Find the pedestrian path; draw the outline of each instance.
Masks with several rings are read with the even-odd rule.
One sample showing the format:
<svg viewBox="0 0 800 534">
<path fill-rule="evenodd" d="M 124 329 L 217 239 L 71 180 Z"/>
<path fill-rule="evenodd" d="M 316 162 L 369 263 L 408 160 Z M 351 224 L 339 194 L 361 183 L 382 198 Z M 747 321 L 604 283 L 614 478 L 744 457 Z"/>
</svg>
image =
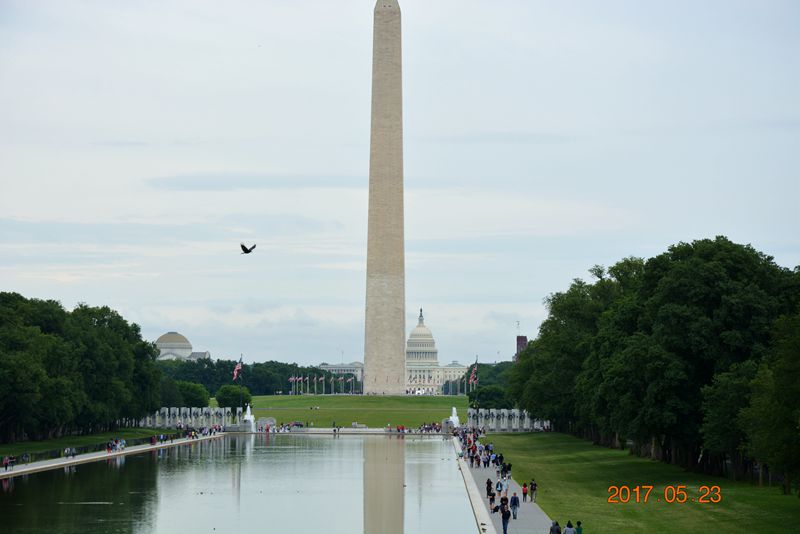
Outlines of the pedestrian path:
<svg viewBox="0 0 800 534">
<path fill-rule="evenodd" d="M 512 477 L 508 493 L 509 500 L 515 491 L 521 501 L 516 520 L 512 518 L 509 523 L 508 534 L 549 534 L 552 521 L 541 509 L 537 504 L 530 502 L 522 502 L 522 494 L 521 487 Z M 469 468 L 466 461 L 466 468 L 481 491 L 482 501 L 484 507 L 489 510 L 488 500 L 485 496 L 485 486 L 487 478 L 491 478 L 494 484 L 496 480 L 496 472 L 494 467 L 484 468 Z M 500 513 L 490 514 L 491 520 L 498 534 L 502 534 L 502 522 Z M 499 495 L 495 503 L 499 504 Z"/>
<path fill-rule="evenodd" d="M 55 469 L 113 458 L 142 453 L 149 451 L 184 445 L 189 445 L 213 439 L 221 438 L 224 434 L 220 433 L 213 435 L 201 436 L 196 439 L 181 438 L 154 445 L 148 444 L 127 447 L 121 451 L 109 453 L 104 450 L 97 452 L 83 454 L 72 457 L 64 457 L 18 465 L 7 471 L 0 470 L 0 479 L 2 479 Z"/>
</svg>

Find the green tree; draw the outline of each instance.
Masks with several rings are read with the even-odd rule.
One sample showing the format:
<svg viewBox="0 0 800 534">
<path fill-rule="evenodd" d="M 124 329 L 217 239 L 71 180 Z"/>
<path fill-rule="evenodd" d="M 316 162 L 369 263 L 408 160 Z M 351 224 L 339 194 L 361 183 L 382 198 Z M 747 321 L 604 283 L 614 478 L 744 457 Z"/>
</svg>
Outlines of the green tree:
<svg viewBox="0 0 800 534">
<path fill-rule="evenodd" d="M 160 387 L 160 372 L 155 364 L 155 346 L 142 340 L 138 326 L 127 322 L 117 313 L 107 307 L 90 307 L 82 304 L 69 313 L 58 302 L 24 298 L 20 294 L 0 292 L 0 440 L 8 442 L 24 439 L 42 439 L 76 432 L 80 433 L 109 429 L 125 418 L 137 419 L 159 407 Z"/>
<path fill-rule="evenodd" d="M 546 299 L 548 313 L 537 336 L 520 355 L 509 376 L 509 395 L 536 418 L 550 419 L 556 429 L 567 430 L 606 445 L 620 447 L 632 442 L 637 452 L 687 467 L 720 472 L 731 458 L 735 469 L 745 470 L 751 463 L 740 451 L 743 427 L 730 423 L 748 402 L 749 380 L 761 361 L 771 352 L 773 324 L 780 315 L 795 310 L 800 300 L 800 268 L 793 272 L 775 264 L 772 258 L 749 247 L 718 237 L 674 245 L 649 261 L 628 257 L 606 270 L 597 265 L 590 270 L 594 281 L 575 280 L 566 291 L 554 293 Z M 761 376 L 761 402 L 768 398 L 769 380 Z"/>
<path fill-rule="evenodd" d="M 504 388 L 496 385 L 484 386 L 479 387 L 473 391 L 468 393 L 469 405 L 474 408 L 491 409 L 508 409 L 513 408 L 513 403 L 508 397 Z"/>
<path fill-rule="evenodd" d="M 203 385 L 184 381 L 176 381 L 176 385 L 180 393 L 183 400 L 183 406 L 203 408 L 209 406 L 209 400 L 210 396 L 208 391 Z"/>
<path fill-rule="evenodd" d="M 752 394 L 750 406 L 742 410 L 740 421 L 747 434 L 747 450 L 760 460 L 767 463 L 771 469 L 784 474 L 784 493 L 790 493 L 793 481 L 800 477 L 800 313 L 787 317 L 783 317 L 776 323 L 775 334 L 776 343 L 773 354 L 762 363 L 752 384 Z"/>
<path fill-rule="evenodd" d="M 235 408 L 240 406 L 244 408 L 246 404 L 251 403 L 251 394 L 247 387 L 235 385 L 227 384 L 218 389 L 215 396 L 217 402 L 220 407 L 228 407 Z"/>
<path fill-rule="evenodd" d="M 750 403 L 751 382 L 755 377 L 758 365 L 755 361 L 749 360 L 741 363 L 732 365 L 729 371 L 715 375 L 711 384 L 702 388 L 703 400 L 702 408 L 703 418 L 701 429 L 703 445 L 713 456 L 717 464 L 716 471 L 725 472 L 728 458 L 732 461 L 733 472 L 729 473 L 736 478 L 743 476 L 746 465 L 746 459 L 741 452 L 746 436 L 740 421 L 740 414 Z"/>
<path fill-rule="evenodd" d="M 182 395 L 175 380 L 168 376 L 164 375 L 161 379 L 160 390 L 160 398 L 162 406 L 171 407 L 181 407 L 186 406 Z"/>
</svg>

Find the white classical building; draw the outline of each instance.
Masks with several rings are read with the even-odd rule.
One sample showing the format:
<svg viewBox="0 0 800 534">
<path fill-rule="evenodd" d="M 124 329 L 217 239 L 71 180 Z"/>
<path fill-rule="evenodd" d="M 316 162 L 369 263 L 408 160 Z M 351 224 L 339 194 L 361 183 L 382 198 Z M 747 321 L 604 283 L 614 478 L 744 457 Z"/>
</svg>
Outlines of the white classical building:
<svg viewBox="0 0 800 534">
<path fill-rule="evenodd" d="M 438 351 L 430 329 L 425 325 L 422 309 L 420 309 L 418 324 L 412 331 L 408 339 L 406 347 L 406 394 L 433 395 L 441 394 L 443 386 L 445 382 L 462 378 L 469 368 L 455 361 L 445 366 L 439 366 Z"/>
<path fill-rule="evenodd" d="M 329 364 L 324 362 L 318 366 L 319 369 L 330 372 L 331 374 L 338 375 L 354 375 L 359 383 L 363 381 L 364 363 L 360 362 L 353 362 L 345 364 Z"/>
<path fill-rule="evenodd" d="M 176 332 L 168 332 L 160 336 L 156 341 L 156 345 L 160 352 L 157 358 L 159 360 L 198 360 L 202 358 L 211 358 L 210 352 L 206 351 L 200 352 L 194 352 L 191 344 L 186 337 Z"/>
</svg>

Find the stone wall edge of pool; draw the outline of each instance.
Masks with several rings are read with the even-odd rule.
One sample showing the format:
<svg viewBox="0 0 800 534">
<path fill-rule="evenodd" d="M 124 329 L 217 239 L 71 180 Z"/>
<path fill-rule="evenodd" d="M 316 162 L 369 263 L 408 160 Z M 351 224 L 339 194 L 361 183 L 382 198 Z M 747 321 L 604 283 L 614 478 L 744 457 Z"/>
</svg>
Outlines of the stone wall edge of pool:
<svg viewBox="0 0 800 534">
<path fill-rule="evenodd" d="M 475 519 L 476 523 L 477 532 L 481 534 L 497 534 L 496 530 L 486 508 L 483 504 L 481 493 L 473 477 L 465 469 L 469 469 L 465 460 L 459 454 L 462 450 L 457 438 L 453 436 L 452 441 L 457 457 L 457 464 L 463 480 Z"/>
</svg>

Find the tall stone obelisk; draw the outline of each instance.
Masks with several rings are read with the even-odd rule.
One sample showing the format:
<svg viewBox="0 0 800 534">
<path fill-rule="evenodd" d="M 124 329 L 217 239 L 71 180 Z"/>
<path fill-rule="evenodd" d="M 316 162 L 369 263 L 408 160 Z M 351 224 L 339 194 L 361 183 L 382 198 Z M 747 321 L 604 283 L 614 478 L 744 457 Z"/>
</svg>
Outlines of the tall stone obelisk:
<svg viewBox="0 0 800 534">
<path fill-rule="evenodd" d="M 405 394 L 405 352 L 404 226 L 403 177 L 402 94 L 401 43 L 401 15 L 397 0 L 377 0 L 374 15 L 371 126 L 366 300 L 364 394 L 399 395 Z"/>
</svg>

